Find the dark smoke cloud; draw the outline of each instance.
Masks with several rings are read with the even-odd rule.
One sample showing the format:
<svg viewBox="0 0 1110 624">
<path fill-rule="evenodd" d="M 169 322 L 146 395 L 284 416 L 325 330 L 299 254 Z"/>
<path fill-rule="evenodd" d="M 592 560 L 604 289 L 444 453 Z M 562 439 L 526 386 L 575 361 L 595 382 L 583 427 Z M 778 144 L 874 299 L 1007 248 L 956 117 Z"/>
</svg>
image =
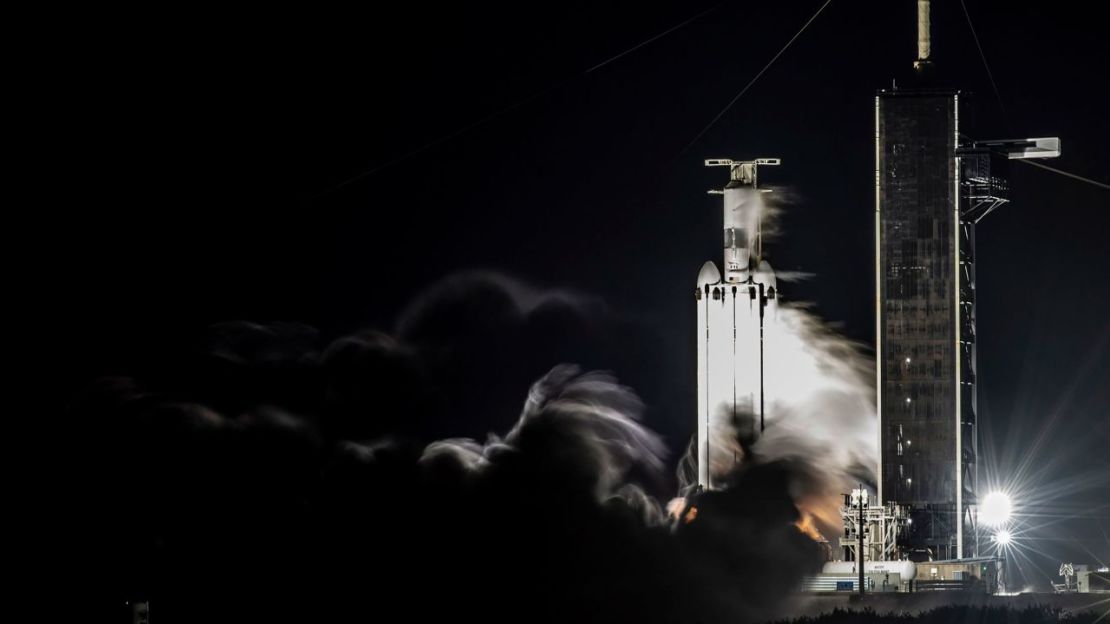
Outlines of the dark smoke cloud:
<svg viewBox="0 0 1110 624">
<path fill-rule="evenodd" d="M 791 488 L 814 469 L 804 462 L 778 459 L 741 465 L 728 478 L 728 488 L 695 497 L 689 522 L 671 520 L 660 504 L 671 496 L 667 465 L 677 459 L 642 421 L 644 404 L 612 375 L 556 364 L 578 354 L 588 364 L 614 340 L 611 313 L 597 301 L 569 293 L 544 293 L 499 276 L 472 274 L 439 284 L 408 309 L 393 333 L 366 331 L 324 344 L 313 329 L 297 325 L 225 324 L 212 329 L 204 348 L 138 378 L 105 378 L 91 385 L 73 409 L 88 440 L 84 471 L 76 477 L 96 506 L 80 509 L 95 550 L 82 572 L 107 602 L 147 596 L 157 621 L 551 621 L 752 622 L 777 615 L 802 575 L 819 567 L 819 547 L 795 527 L 800 515 Z"/>
</svg>

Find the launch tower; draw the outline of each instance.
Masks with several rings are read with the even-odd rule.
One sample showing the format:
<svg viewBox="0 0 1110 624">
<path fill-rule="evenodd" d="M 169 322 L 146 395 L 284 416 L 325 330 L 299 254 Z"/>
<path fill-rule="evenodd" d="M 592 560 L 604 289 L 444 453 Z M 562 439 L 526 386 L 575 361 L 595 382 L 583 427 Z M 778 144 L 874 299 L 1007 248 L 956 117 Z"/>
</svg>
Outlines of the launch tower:
<svg viewBox="0 0 1110 624">
<path fill-rule="evenodd" d="M 981 218 L 1009 199 L 1004 167 L 1008 159 L 1052 157 L 1059 155 L 1059 139 L 1025 139 L 1001 141 L 971 141 L 962 134 L 961 110 L 967 103 L 959 90 L 930 88 L 898 89 L 880 90 L 875 99 L 875 190 L 877 406 L 880 414 L 878 485 L 878 500 L 908 507 L 912 521 L 900 544 L 903 556 L 915 554 L 941 560 L 969 557 L 978 552 L 975 526 L 977 439 L 976 420 L 975 225 Z M 918 2 L 918 58 L 914 66 L 921 84 L 932 70 L 928 0 Z"/>
</svg>

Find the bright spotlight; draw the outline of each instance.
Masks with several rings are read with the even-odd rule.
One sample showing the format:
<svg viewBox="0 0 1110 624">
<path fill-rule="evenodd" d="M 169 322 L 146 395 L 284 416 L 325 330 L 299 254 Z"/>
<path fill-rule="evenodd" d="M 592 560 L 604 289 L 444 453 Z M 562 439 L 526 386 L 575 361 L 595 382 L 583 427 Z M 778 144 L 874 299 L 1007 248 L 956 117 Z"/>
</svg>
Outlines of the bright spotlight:
<svg viewBox="0 0 1110 624">
<path fill-rule="evenodd" d="M 1010 532 L 1005 530 L 1001 530 L 994 535 L 993 541 L 1000 546 L 1006 546 L 1010 544 L 1012 540 L 1012 536 Z"/>
<path fill-rule="evenodd" d="M 1000 526 L 1006 522 L 1011 516 L 1012 505 L 1009 496 L 1004 493 L 995 491 L 989 494 L 980 502 L 978 518 L 980 522 L 987 526 L 994 527 Z"/>
</svg>

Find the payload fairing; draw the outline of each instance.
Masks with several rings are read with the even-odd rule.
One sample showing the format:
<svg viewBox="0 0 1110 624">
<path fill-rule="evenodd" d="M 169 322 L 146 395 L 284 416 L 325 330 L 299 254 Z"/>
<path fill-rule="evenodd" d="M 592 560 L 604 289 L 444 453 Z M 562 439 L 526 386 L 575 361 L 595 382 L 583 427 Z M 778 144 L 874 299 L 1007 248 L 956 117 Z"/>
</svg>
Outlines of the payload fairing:
<svg viewBox="0 0 1110 624">
<path fill-rule="evenodd" d="M 749 161 L 705 160 L 705 166 L 727 166 L 730 170 L 730 181 L 723 190 L 709 191 L 723 196 L 723 276 L 712 261 L 706 262 L 699 273 L 695 295 L 697 310 L 698 401 L 697 444 L 698 483 L 701 488 L 712 489 L 714 477 L 726 474 L 736 462 L 745 445 L 753 442 L 763 428 L 766 403 L 763 380 L 765 323 L 773 322 L 777 306 L 775 275 L 769 263 L 762 257 L 764 205 L 763 192 L 757 186 L 758 167 L 781 164 L 779 159 L 760 159 Z"/>
</svg>

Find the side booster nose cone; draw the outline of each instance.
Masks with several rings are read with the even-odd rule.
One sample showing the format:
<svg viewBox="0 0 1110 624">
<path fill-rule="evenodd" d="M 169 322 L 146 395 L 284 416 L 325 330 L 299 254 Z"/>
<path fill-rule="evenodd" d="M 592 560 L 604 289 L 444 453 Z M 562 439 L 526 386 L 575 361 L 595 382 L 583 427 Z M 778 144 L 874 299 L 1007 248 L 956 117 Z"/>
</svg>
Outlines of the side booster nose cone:
<svg viewBox="0 0 1110 624">
<path fill-rule="evenodd" d="M 753 273 L 753 282 L 763 284 L 768 293 L 768 298 L 773 300 L 775 291 L 777 288 L 777 280 L 773 269 L 767 260 L 760 260 Z"/>
<path fill-rule="evenodd" d="M 704 287 L 705 285 L 718 284 L 721 280 L 721 276 L 715 264 L 711 261 L 707 261 L 703 265 L 699 273 L 697 281 L 699 288 Z"/>
</svg>

